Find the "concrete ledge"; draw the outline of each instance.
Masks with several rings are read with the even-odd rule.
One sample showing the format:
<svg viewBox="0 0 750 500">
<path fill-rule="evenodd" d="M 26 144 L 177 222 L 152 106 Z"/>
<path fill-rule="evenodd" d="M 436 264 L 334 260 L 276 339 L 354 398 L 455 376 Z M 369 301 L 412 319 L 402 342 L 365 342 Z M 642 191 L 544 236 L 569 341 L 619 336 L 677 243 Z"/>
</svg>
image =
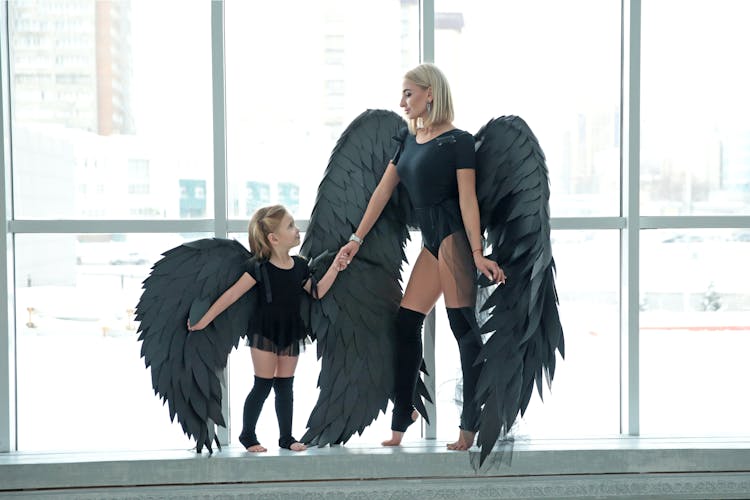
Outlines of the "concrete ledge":
<svg viewBox="0 0 750 500">
<path fill-rule="evenodd" d="M 0 455 L 0 494 L 21 498 L 245 498 L 251 493 L 254 498 L 364 498 L 743 498 L 750 497 L 750 441 L 682 440 L 651 440 L 633 437 L 595 440 L 552 440 L 516 441 L 510 461 L 493 460 L 477 472 L 472 466 L 466 453 L 447 451 L 443 442 L 419 442 L 396 449 L 367 446 L 318 448 L 299 453 L 282 450 L 252 456 L 235 446 L 210 456 L 186 451 L 163 451 L 51 454 L 13 453 Z"/>
</svg>

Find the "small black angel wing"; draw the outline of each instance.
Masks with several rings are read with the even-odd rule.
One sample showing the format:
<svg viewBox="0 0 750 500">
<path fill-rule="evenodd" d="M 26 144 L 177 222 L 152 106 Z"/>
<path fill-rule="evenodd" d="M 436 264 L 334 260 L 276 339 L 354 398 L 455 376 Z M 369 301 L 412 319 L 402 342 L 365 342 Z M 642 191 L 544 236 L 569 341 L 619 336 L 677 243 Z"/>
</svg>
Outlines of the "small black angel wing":
<svg viewBox="0 0 750 500">
<path fill-rule="evenodd" d="M 400 281 L 404 250 L 409 234 L 406 222 L 411 218 L 411 209 L 405 192 L 400 188 L 395 193 L 348 268 L 338 276 L 332 288 L 322 299 L 311 304 L 310 318 L 311 328 L 317 338 L 317 352 L 322 361 L 318 385 L 320 389 L 319 398 L 309 418 L 303 442 L 321 446 L 346 442 L 355 432 L 361 433 L 386 407 L 393 390 L 395 318 L 402 296 Z M 361 220 L 370 198 L 404 136 L 405 122 L 394 112 L 382 110 L 367 110 L 354 120 L 344 132 L 335 146 L 320 186 L 301 254 L 307 256 L 317 255 L 327 249 L 340 248 L 354 231 Z M 417 396 L 416 407 L 422 414 L 427 415 L 421 397 Z M 429 398 L 422 384 L 419 393 Z"/>
<path fill-rule="evenodd" d="M 487 242 L 492 248 L 490 258 L 500 264 L 507 276 L 507 284 L 497 286 L 482 305 L 482 310 L 488 312 L 489 318 L 482 326 L 482 333 L 492 333 L 479 355 L 484 364 L 478 384 L 477 396 L 483 405 L 478 439 L 481 450 L 480 462 L 484 461 L 501 435 L 508 433 L 519 413 L 523 415 L 529 402 L 535 381 L 541 398 L 543 378 L 550 385 L 554 375 L 557 350 L 564 358 L 564 336 L 558 312 L 558 298 L 555 285 L 555 268 L 550 239 L 549 182 L 545 157 L 536 138 L 526 123 L 518 116 L 504 116 L 490 121 L 476 135 L 477 189 L 482 229 L 487 231 Z"/>
<path fill-rule="evenodd" d="M 212 440 L 220 446 L 215 435 L 215 425 L 226 426 L 222 413 L 222 371 L 226 366 L 229 353 L 247 332 L 248 322 L 257 307 L 256 286 L 221 314 L 205 330 L 189 332 L 187 328 L 188 315 L 193 325 L 201 318 L 211 304 L 245 272 L 247 263 L 252 256 L 238 241 L 215 238 L 199 240 L 183 244 L 165 252 L 162 259 L 155 263 L 150 274 L 143 283 L 143 291 L 136 308 L 136 320 L 140 322 L 138 330 L 142 356 L 146 367 L 150 367 L 153 389 L 168 406 L 171 419 L 177 418 L 187 436 L 196 440 L 196 448 L 199 453 L 204 445 L 212 453 Z"/>
</svg>

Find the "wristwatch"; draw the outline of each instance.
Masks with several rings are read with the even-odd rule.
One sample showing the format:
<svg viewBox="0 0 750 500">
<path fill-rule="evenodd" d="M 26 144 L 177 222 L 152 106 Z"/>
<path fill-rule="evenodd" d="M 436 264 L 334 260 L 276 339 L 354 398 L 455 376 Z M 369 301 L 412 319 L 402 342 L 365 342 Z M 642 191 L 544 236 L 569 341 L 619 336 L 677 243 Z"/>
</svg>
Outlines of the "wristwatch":
<svg viewBox="0 0 750 500">
<path fill-rule="evenodd" d="M 354 241 L 358 243 L 361 247 L 363 244 L 363 239 L 359 237 L 354 233 L 353 232 L 349 238 L 349 241 Z"/>
</svg>

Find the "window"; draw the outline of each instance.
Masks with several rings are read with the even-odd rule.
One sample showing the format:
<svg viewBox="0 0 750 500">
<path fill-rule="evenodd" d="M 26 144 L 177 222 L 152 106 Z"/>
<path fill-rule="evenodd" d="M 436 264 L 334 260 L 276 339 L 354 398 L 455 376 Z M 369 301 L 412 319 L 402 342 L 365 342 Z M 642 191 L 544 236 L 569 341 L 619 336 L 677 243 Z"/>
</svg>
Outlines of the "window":
<svg viewBox="0 0 750 500">
<path fill-rule="evenodd" d="M 318 184 L 336 140 L 353 119 L 368 108 L 399 109 L 401 77 L 408 68 L 418 63 L 418 44 L 404 45 L 404 32 L 419 32 L 418 12 L 412 6 L 398 0 L 371 2 L 328 1 L 323 5 L 302 0 L 280 3 L 231 0 L 225 3 L 226 43 L 227 146 L 229 185 L 245 185 L 249 182 L 268 183 L 292 183 L 299 186 L 298 219 L 308 218 L 315 200 Z M 281 202 L 282 191 L 272 190 L 270 203 Z M 283 30 L 276 22 L 265 21 L 284 18 Z M 273 50 L 247 50 L 251 47 L 272 47 Z M 345 49 L 347 58 L 337 56 Z M 392 21 L 405 18 L 404 24 Z M 242 196 L 238 191 L 229 196 Z M 296 14 L 289 17 L 290 8 Z M 247 28 L 252 19 L 252 29 Z"/>
<path fill-rule="evenodd" d="M 213 177 L 209 1 L 186 8 L 181 2 L 172 0 L 151 4 L 113 2 L 109 8 L 116 12 L 109 22 L 118 25 L 110 37 L 96 38 L 95 31 L 112 29 L 95 21 L 95 1 L 73 2 L 68 8 L 74 9 L 81 22 L 61 24 L 53 21 L 57 18 L 55 3 L 44 2 L 33 7 L 19 2 L 9 2 L 9 22 L 16 28 L 11 30 L 11 57 L 15 63 L 11 89 L 12 109 L 15 217 L 20 218 L 89 218 L 93 212 L 107 219 L 123 218 L 134 208 L 148 208 L 141 213 L 157 212 L 177 219 L 176 193 L 163 189 L 185 175 L 208 180 Z M 77 169 L 78 157 L 105 163 L 101 177 L 108 198 L 103 205 L 101 199 L 80 196 L 78 185 L 90 182 L 86 172 Z M 146 189 L 137 188 L 138 197 L 129 197 L 127 167 L 130 161 L 144 161 L 152 166 Z M 27 22 L 38 24 L 35 36 L 62 43 L 67 47 L 62 55 L 53 45 L 27 46 L 28 32 L 17 28 Z M 117 57 L 93 58 L 97 51 L 97 40 L 106 40 Z M 164 37 L 164 21 L 180 10 L 180 23 L 170 23 L 170 36 Z M 209 200 L 201 217 L 211 216 L 213 205 Z M 38 99 L 39 91 L 57 99 Z M 130 158 L 134 150 L 139 158 Z"/>
<path fill-rule="evenodd" d="M 643 2 L 641 138 L 642 147 L 641 206 L 644 215 L 750 215 L 750 126 L 746 118 L 750 112 L 750 101 L 747 97 L 747 90 L 750 86 L 750 75 L 738 61 L 740 48 L 750 46 L 750 36 L 743 21 L 750 15 L 750 3 L 725 1 L 712 2 L 684 2 L 671 1 Z M 670 25 L 670 37 L 663 37 L 665 25 Z M 674 22 L 674 12 L 680 12 L 680 22 Z"/>
</svg>

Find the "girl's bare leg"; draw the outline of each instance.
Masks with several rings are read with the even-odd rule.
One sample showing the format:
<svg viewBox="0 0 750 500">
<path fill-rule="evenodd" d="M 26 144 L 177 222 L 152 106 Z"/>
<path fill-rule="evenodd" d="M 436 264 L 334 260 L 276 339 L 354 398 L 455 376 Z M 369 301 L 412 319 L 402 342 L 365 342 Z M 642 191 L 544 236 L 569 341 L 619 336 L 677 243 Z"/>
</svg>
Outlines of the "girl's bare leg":
<svg viewBox="0 0 750 500">
<path fill-rule="evenodd" d="M 277 360 L 278 357 L 275 353 L 261 350 L 251 346 L 251 355 L 255 376 L 269 381 L 273 379 L 276 368 Z M 268 451 L 267 449 L 260 444 L 256 444 L 246 448 L 247 451 L 255 453 Z M 252 424 L 252 430 L 254 434 L 254 424 Z"/>
<path fill-rule="evenodd" d="M 295 372 L 298 361 L 298 356 L 278 356 L 277 358 L 275 375 L 276 379 L 284 379 L 293 377 Z M 295 451 L 303 451 L 307 449 L 305 444 L 298 442 L 294 442 L 289 447 L 290 450 Z M 277 417 L 278 415 L 278 405 L 277 407 Z"/>
</svg>

